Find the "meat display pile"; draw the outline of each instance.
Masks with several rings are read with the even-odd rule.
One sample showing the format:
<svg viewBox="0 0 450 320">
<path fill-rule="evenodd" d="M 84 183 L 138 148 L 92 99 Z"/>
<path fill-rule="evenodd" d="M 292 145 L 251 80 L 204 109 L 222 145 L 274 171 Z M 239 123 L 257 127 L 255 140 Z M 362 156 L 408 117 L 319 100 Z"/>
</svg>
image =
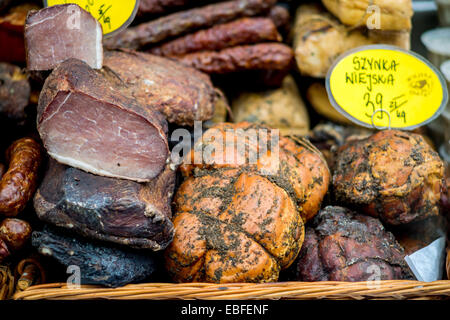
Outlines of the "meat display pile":
<svg viewBox="0 0 450 320">
<path fill-rule="evenodd" d="M 443 259 L 410 257 L 448 233 L 450 217 L 449 169 L 438 153 L 439 137 L 429 137 L 425 126 L 411 131 L 364 129 L 333 108 L 324 79 L 339 55 L 360 46 L 380 43 L 410 49 L 412 0 L 389 1 L 383 0 L 328 0 L 303 2 L 268 0 L 141 0 L 135 21 L 115 34 L 103 37 L 102 21 L 96 19 L 94 9 L 70 3 L 42 8 L 39 3 L 0 1 L 0 130 L 4 137 L 0 142 L 0 297 L 47 296 L 49 285 L 36 290 L 33 286 L 50 281 L 65 283 L 70 270 L 79 268 L 82 286 L 81 290 L 54 289 L 63 295 L 101 298 L 166 297 L 166 281 L 173 287 L 202 290 L 198 297 L 209 298 L 214 286 L 175 283 L 216 283 L 225 291 L 237 283 L 343 281 L 348 282 L 414 280 L 420 263 L 444 272 Z M 249 286 L 247 290 L 261 289 L 272 298 L 285 294 L 299 294 L 297 288 L 312 288 L 315 284 L 289 283 L 271 291 L 271 285 Z M 379 27 L 372 28 L 368 11 L 373 4 L 380 8 Z M 372 297 L 389 297 L 383 290 L 363 288 Z M 320 283 L 330 287 L 334 298 L 342 296 L 335 283 Z M 159 282 L 112 290 L 104 290 L 141 282 Z M 408 289 L 422 291 L 421 286 L 407 282 Z M 435 288 L 448 295 L 444 281 Z M 350 290 L 366 284 L 350 284 Z M 450 260 L 447 255 L 447 270 L 450 274 Z"/>
<path fill-rule="evenodd" d="M 185 64 L 193 67 L 206 73 L 217 74 L 229 73 L 248 70 L 279 70 L 281 71 L 289 69 L 291 63 L 293 58 L 292 50 L 288 47 L 282 44 L 272 43 L 266 44 L 262 44 L 237 46 L 219 51 L 204 51 L 187 54 L 176 58 Z"/>
<path fill-rule="evenodd" d="M 33 244 L 43 254 L 50 255 L 63 264 L 69 265 L 78 260 L 86 273 L 83 282 L 117 286 L 143 279 L 155 270 L 153 259 L 147 252 L 164 250 L 173 239 L 174 229 L 171 219 L 171 202 L 175 186 L 175 167 L 169 162 L 168 121 L 183 125 L 192 125 L 197 120 L 206 120 L 212 117 L 217 93 L 208 76 L 194 69 L 162 57 L 130 51 L 103 51 L 100 24 L 88 13 L 75 5 L 62 5 L 31 12 L 28 16 L 25 29 L 28 71 L 51 71 L 42 86 L 37 105 L 37 131 L 50 158 L 48 167 L 34 198 L 34 209 L 40 219 L 49 224 L 90 239 L 77 242 L 48 230 L 34 233 Z M 37 170 L 42 159 L 41 147 L 31 139 L 23 139 L 10 147 L 11 162 L 2 179 L 0 208 L 5 215 L 14 215 L 21 212 L 34 194 L 38 183 Z M 15 105 L 3 107 L 7 116 L 22 117 L 21 111 L 31 98 L 30 89 L 24 91 L 28 82 L 20 83 L 20 69 L 7 66 L 4 88 L 17 87 L 15 98 L 6 100 Z M 80 13 L 81 39 L 72 33 L 69 23 L 73 13 Z M 2 242 L 2 260 L 20 246 L 16 240 Z M 101 270 L 91 263 L 92 258 L 106 269 Z M 28 240 L 31 232 L 21 232 L 24 241 Z M 128 254 L 128 247 L 145 251 Z"/>
</svg>

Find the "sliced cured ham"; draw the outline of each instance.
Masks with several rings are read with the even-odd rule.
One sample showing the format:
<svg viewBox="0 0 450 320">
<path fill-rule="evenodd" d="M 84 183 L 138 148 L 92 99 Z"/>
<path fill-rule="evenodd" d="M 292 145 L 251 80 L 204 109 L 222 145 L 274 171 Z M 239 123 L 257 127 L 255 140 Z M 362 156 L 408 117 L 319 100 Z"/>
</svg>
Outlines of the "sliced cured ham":
<svg viewBox="0 0 450 320">
<path fill-rule="evenodd" d="M 76 59 L 68 59 L 55 69 L 46 80 L 39 99 L 37 122 L 37 127 L 44 145 L 50 156 L 59 162 L 98 175 L 133 180 L 139 182 L 148 182 L 162 171 L 168 158 L 167 123 L 163 116 L 152 108 L 138 104 L 135 99 L 124 94 L 110 83 L 98 72 L 92 69 L 85 63 Z"/>
<path fill-rule="evenodd" d="M 102 66 L 103 55 L 102 38 L 103 36 L 101 24 L 88 12 L 74 4 L 66 4 L 48 7 L 38 11 L 34 10 L 29 13 L 26 21 L 25 30 L 25 38 L 27 65 L 28 69 L 34 71 L 39 71 L 52 70 L 60 63 L 69 58 L 76 58 L 86 62 L 91 68 L 100 69 Z"/>
</svg>

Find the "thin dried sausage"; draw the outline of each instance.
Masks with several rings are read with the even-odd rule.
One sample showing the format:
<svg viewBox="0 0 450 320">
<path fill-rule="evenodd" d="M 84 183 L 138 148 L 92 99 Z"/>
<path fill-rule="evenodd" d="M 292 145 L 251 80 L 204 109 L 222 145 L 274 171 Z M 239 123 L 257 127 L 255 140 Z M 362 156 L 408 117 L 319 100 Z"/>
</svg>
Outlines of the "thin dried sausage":
<svg viewBox="0 0 450 320">
<path fill-rule="evenodd" d="M 218 51 L 205 51 L 188 54 L 176 58 L 183 63 L 206 73 L 213 74 L 224 74 L 238 71 L 253 70 L 285 70 L 289 69 L 293 60 L 293 52 L 291 48 L 286 45 L 278 43 L 265 43 L 261 44 L 238 46 Z"/>
<path fill-rule="evenodd" d="M 243 18 L 224 24 L 220 24 L 205 30 L 201 30 L 165 43 L 160 46 L 151 49 L 149 52 L 154 54 L 166 56 L 174 56 L 181 55 L 192 52 L 203 51 L 215 51 L 239 45 L 250 44 L 268 41 L 281 41 L 281 38 L 273 21 L 268 18 Z"/>
<path fill-rule="evenodd" d="M 210 5 L 202 7 L 175 13 L 128 29 L 114 37 L 105 40 L 104 45 L 110 49 L 122 48 L 137 49 L 147 45 L 158 43 L 170 38 L 175 37 L 204 28 L 210 27 L 216 24 L 228 22 L 241 17 L 261 15 L 267 12 L 276 2 L 276 0 L 234 0 Z"/>
</svg>

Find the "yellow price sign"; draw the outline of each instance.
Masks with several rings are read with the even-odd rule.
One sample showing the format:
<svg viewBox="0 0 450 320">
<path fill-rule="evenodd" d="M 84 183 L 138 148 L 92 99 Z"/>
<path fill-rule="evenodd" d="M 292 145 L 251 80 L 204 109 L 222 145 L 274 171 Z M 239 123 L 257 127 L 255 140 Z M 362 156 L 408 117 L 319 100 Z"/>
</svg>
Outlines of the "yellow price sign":
<svg viewBox="0 0 450 320">
<path fill-rule="evenodd" d="M 340 113 L 359 125 L 371 128 L 391 128 L 412 130 L 437 118 L 444 109 L 448 100 L 448 93 L 446 83 L 443 77 L 433 65 L 422 57 L 414 53 L 391 46 L 383 45 L 372 45 L 357 48 L 346 53 L 337 60 L 329 70 L 326 81 L 327 92 L 331 103 Z"/>
<path fill-rule="evenodd" d="M 47 0 L 43 2 L 45 6 L 49 6 L 65 4 L 76 4 L 85 10 L 89 12 L 99 21 L 102 26 L 104 36 L 105 35 L 112 35 L 129 26 L 134 19 L 136 15 L 139 3 L 139 0 Z"/>
</svg>

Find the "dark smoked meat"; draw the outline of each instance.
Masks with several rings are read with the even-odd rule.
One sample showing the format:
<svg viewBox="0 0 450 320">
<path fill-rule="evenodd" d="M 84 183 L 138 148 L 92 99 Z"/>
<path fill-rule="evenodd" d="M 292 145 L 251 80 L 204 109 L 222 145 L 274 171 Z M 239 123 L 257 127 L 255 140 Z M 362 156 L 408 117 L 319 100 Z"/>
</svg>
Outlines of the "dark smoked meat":
<svg viewBox="0 0 450 320">
<path fill-rule="evenodd" d="M 178 12 L 128 29 L 114 37 L 105 40 L 105 46 L 110 49 L 122 48 L 137 49 L 141 48 L 147 45 L 159 43 L 165 40 L 189 33 L 203 28 L 207 28 L 217 24 L 224 23 L 243 17 L 260 15 L 268 12 L 272 6 L 276 3 L 276 0 L 234 0 L 210 5 L 198 8 Z"/>
<path fill-rule="evenodd" d="M 25 109 L 28 106 L 31 92 L 31 88 L 26 76 L 19 67 L 6 63 L 0 63 L 0 114 L 9 119 L 20 123 L 25 120 L 26 116 Z"/>
<path fill-rule="evenodd" d="M 151 253 L 113 247 L 98 243 L 91 243 L 71 235 L 66 235 L 61 232 L 46 227 L 42 232 L 33 232 L 32 237 L 32 244 L 41 254 L 52 257 L 65 266 L 76 266 L 80 268 L 81 284 L 94 284 L 115 287 L 123 286 L 129 283 L 142 281 L 150 276 L 156 269 L 155 257 Z"/>
<path fill-rule="evenodd" d="M 378 219 L 356 213 L 341 207 L 328 206 L 319 212 L 313 221 L 312 227 L 307 228 L 304 243 L 297 259 L 289 271 L 291 280 L 306 281 L 349 281 L 354 282 L 372 280 L 392 280 L 411 279 L 412 275 L 404 259 L 404 251 L 391 233 L 386 231 Z"/>
<path fill-rule="evenodd" d="M 171 211 L 170 204 L 175 182 L 175 172 L 167 166 L 163 173 L 149 183 L 143 184 L 132 181 L 96 176 L 74 168 L 62 165 L 51 159 L 46 175 L 34 198 L 34 207 L 39 218 L 46 222 L 59 227 L 69 229 L 85 237 L 112 242 L 136 248 L 151 249 L 155 251 L 164 249 L 171 241 L 173 237 L 173 225 L 171 221 Z"/>
<path fill-rule="evenodd" d="M 204 51 L 192 53 L 176 57 L 180 61 L 185 64 L 193 67 L 208 74 L 223 74 L 240 71 L 253 70 L 286 70 L 290 68 L 293 60 L 293 53 L 291 48 L 286 45 L 279 43 L 263 43 L 259 44 L 238 46 L 217 51 Z"/>
<path fill-rule="evenodd" d="M 92 69 L 85 63 L 76 59 L 68 59 L 57 67 L 46 80 L 39 99 L 37 122 L 37 127 L 45 147 L 51 157 L 62 163 L 99 175 L 132 180 L 140 182 L 147 182 L 159 175 L 165 166 L 168 155 L 167 122 L 161 114 L 149 106 L 139 104 L 135 99 L 122 93 L 119 89 L 115 89 L 100 73 Z"/>
<path fill-rule="evenodd" d="M 106 51 L 104 57 L 104 74 L 107 79 L 136 99 L 140 105 L 155 109 L 165 115 L 168 121 L 181 125 L 193 125 L 195 120 L 202 121 L 210 119 L 214 113 L 214 105 L 216 97 L 216 92 L 211 81 L 208 76 L 192 68 L 166 58 L 144 53 L 119 51 Z"/>
<path fill-rule="evenodd" d="M 85 62 L 93 68 L 98 69 L 102 68 L 102 58 L 103 54 L 102 39 L 103 35 L 101 25 L 92 15 L 75 4 L 67 4 L 48 7 L 37 11 L 31 11 L 28 15 L 25 27 L 25 40 L 27 64 L 28 69 L 32 71 L 41 71 L 50 70 L 54 68 L 60 63 L 69 58 L 76 58 Z"/>
<path fill-rule="evenodd" d="M 149 52 L 155 54 L 165 56 L 175 56 L 198 51 L 215 51 L 239 45 L 257 43 L 267 41 L 281 41 L 281 38 L 273 21 L 268 18 L 256 17 L 258 18 L 243 18 L 224 24 L 217 25 L 205 30 L 201 30 L 191 34 L 176 39 L 168 42 L 160 46 L 151 49 Z"/>
<path fill-rule="evenodd" d="M 438 215 L 440 210 L 440 201 L 444 183 L 444 164 L 438 155 L 420 135 L 396 130 L 385 130 L 377 133 L 365 139 L 352 141 L 339 148 L 333 179 L 335 199 L 340 203 L 360 209 L 367 214 L 380 218 L 383 222 L 393 225 L 400 225 Z"/>
</svg>

